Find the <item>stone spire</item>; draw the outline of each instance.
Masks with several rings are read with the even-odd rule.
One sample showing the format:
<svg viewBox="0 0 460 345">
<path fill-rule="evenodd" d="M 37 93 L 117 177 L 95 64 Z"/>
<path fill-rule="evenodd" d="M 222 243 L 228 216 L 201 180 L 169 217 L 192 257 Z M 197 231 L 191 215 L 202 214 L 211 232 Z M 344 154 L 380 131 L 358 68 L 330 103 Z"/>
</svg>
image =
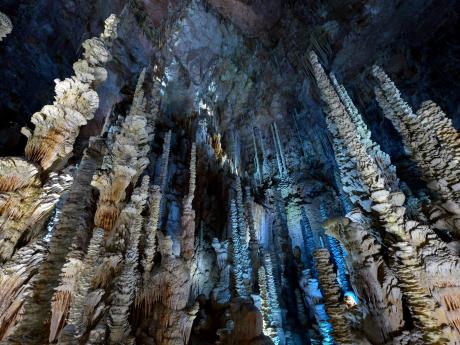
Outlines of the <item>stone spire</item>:
<svg viewBox="0 0 460 345">
<path fill-rule="evenodd" d="M 104 158 L 102 166 L 95 177 L 93 178 L 92 185 L 100 191 L 98 206 L 95 217 L 95 225 L 102 228 L 107 232 L 111 231 L 117 219 L 121 209 L 122 203 L 126 196 L 126 190 L 129 185 L 135 185 L 138 178 L 149 162 L 147 155 L 150 150 L 150 144 L 153 129 L 148 124 L 145 109 L 145 101 L 142 86 L 144 82 L 145 74 L 145 70 L 143 70 L 139 78 L 132 106 L 128 116 L 125 119 L 119 133 L 115 134 L 114 141 L 109 149 L 111 150 Z"/>
<path fill-rule="evenodd" d="M 83 58 L 74 64 L 75 75 L 62 81 L 56 79 L 55 94 L 55 102 L 51 105 L 47 105 L 40 111 L 34 114 L 31 120 L 35 127 L 33 132 L 26 128 L 22 131 L 28 138 L 25 152 L 26 156 L 30 161 L 38 163 L 45 170 L 56 170 L 63 166 L 72 153 L 74 143 L 82 126 L 92 119 L 99 105 L 99 97 L 94 88 L 107 78 L 107 72 L 104 67 L 111 58 L 110 50 L 116 35 L 118 20 L 116 16 L 112 15 L 106 21 L 105 31 L 100 36 L 86 40 L 83 44 L 84 53 Z"/>
<path fill-rule="evenodd" d="M 391 266 L 400 282 L 403 293 L 407 298 L 407 302 L 416 326 L 422 332 L 425 344 L 437 344 L 443 339 L 441 334 L 442 326 L 441 321 L 435 317 L 437 303 L 426 288 L 421 285 L 418 278 L 422 273 L 421 258 L 412 245 L 404 218 L 405 209 L 401 205 L 401 200 L 392 198 L 392 194 L 385 187 L 385 181 L 379 173 L 379 169 L 373 158 L 369 156 L 364 146 L 356 135 L 357 129 L 318 60 L 317 56 L 312 51 L 309 56 L 315 78 L 323 100 L 325 104 L 325 113 L 328 120 L 328 127 L 333 134 L 341 138 L 351 154 L 350 159 L 355 160 L 358 176 L 362 183 L 368 187 L 372 210 L 378 215 L 378 220 L 383 227 L 386 233 L 393 237 L 390 246 L 394 259 Z"/>
<path fill-rule="evenodd" d="M 433 101 L 424 102 L 419 110 L 415 114 L 410 107 L 401 97 L 399 90 L 384 71 L 379 66 L 373 66 L 372 73 L 379 85 L 375 88 L 377 100 L 385 116 L 391 120 L 396 129 L 400 132 L 406 150 L 421 169 L 423 179 L 427 182 L 427 186 L 440 196 L 440 200 L 431 211 L 430 218 L 438 227 L 458 232 L 460 231 L 460 136 L 453 126 L 452 122 Z"/>
</svg>

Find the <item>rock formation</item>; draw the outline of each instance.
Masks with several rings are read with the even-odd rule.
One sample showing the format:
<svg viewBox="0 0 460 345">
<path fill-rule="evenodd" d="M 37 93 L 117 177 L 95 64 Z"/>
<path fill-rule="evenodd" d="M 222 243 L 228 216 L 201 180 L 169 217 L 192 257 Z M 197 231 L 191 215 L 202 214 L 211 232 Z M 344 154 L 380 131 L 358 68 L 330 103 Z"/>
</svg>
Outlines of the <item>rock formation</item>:
<svg viewBox="0 0 460 345">
<path fill-rule="evenodd" d="M 367 345 L 460 345 L 460 214 L 458 84 L 458 5 L 453 1 L 353 1 L 243 0 L 119 1 L 7 1 L 0 5 L 12 20 L 0 13 L 0 40 L 14 28 L 0 48 L 0 339 L 2 345 L 62 344 L 67 345 L 144 344 L 149 345 L 320 345 L 346 344 Z"/>
<path fill-rule="evenodd" d="M 13 28 L 12 22 L 11 21 L 9 17 L 4 14 L 5 13 L 0 12 L 0 41 L 1 41 L 8 35 L 12 32 Z"/>
</svg>

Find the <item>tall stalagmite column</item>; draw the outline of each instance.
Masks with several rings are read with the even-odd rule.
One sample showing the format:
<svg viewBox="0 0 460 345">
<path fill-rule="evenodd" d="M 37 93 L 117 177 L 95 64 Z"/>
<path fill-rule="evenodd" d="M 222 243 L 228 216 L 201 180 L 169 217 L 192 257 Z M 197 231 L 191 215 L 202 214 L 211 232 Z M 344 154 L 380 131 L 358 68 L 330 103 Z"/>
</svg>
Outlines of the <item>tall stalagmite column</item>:
<svg viewBox="0 0 460 345">
<path fill-rule="evenodd" d="M 344 304 L 339 301 L 340 295 L 340 287 L 336 284 L 337 278 L 333 266 L 330 262 L 330 255 L 328 249 L 317 249 L 314 253 L 318 275 L 318 279 L 321 286 L 324 298 L 324 302 L 329 318 L 329 320 L 333 328 L 333 335 L 335 342 L 341 345 L 349 344 L 353 344 L 353 338 L 350 330 L 350 326 L 344 317 L 345 309 Z"/>
<path fill-rule="evenodd" d="M 433 101 L 424 102 L 419 110 L 415 114 L 408 104 L 402 99 L 399 91 L 385 72 L 378 66 L 372 67 L 372 73 L 379 85 L 375 88 L 376 98 L 386 117 L 390 120 L 401 135 L 406 150 L 421 169 L 423 179 L 427 182 L 428 187 L 434 191 L 440 198 L 439 204 L 440 208 L 431 211 L 430 220 L 442 228 L 460 233 L 460 136 L 453 126 L 452 122 Z M 451 216 L 445 215 L 446 211 Z"/>
<path fill-rule="evenodd" d="M 309 56 L 315 78 L 323 100 L 325 104 L 325 113 L 328 120 L 328 127 L 334 137 L 340 138 L 353 155 L 349 158 L 356 162 L 356 168 L 360 179 L 364 185 L 368 186 L 372 203 L 372 209 L 378 214 L 378 218 L 387 233 L 393 237 L 390 246 L 394 259 L 391 266 L 396 273 L 398 279 L 417 327 L 422 332 L 425 344 L 439 344 L 443 342 L 441 334 L 442 326 L 435 315 L 437 304 L 427 289 L 420 285 L 419 278 L 423 271 L 420 257 L 411 244 L 411 240 L 405 226 L 404 213 L 405 209 L 392 203 L 391 193 L 385 189 L 385 182 L 379 173 L 379 169 L 372 157 L 370 157 L 356 134 L 357 130 L 350 117 L 319 62 L 317 57 L 312 51 Z"/>
<path fill-rule="evenodd" d="M 0 181 L 4 188 L 0 190 L 0 248 L 0 261 L 7 260 L 13 253 L 18 240 L 28 232 L 29 237 L 33 237 L 42 225 L 44 220 L 58 200 L 62 192 L 68 188 L 71 182 L 70 178 L 65 172 L 60 175 L 56 173 L 64 167 L 73 150 L 73 146 L 81 126 L 85 125 L 92 118 L 99 105 L 99 99 L 95 87 L 106 79 L 107 73 L 103 66 L 111 59 L 110 48 L 113 41 L 117 36 L 116 32 L 118 21 L 117 17 L 113 15 L 106 20 L 105 30 L 99 37 L 87 40 L 83 43 L 84 53 L 84 58 L 78 61 L 74 65 L 75 76 L 61 81 L 57 80 L 55 90 L 55 102 L 51 105 L 44 106 L 41 111 L 34 114 L 31 121 L 35 126 L 33 132 L 25 128 L 21 131 L 28 137 L 25 153 L 26 159 L 18 158 L 3 159 L 0 165 Z M 19 213 L 17 204 L 21 204 L 21 210 Z M 4 183 L 12 178 L 11 183 Z"/>
<path fill-rule="evenodd" d="M 107 232 L 111 231 L 118 217 L 124 200 L 126 196 L 126 191 L 129 185 L 135 185 L 139 176 L 148 164 L 149 162 L 147 155 L 150 150 L 149 144 L 152 138 L 152 133 L 153 129 L 148 125 L 148 116 L 145 112 L 146 101 L 144 97 L 144 92 L 142 88 L 144 83 L 145 73 L 145 68 L 139 78 L 132 106 L 128 115 L 124 121 L 119 133 L 115 135 L 115 139 L 110 151 L 105 157 L 101 168 L 93 180 L 92 185 L 100 191 L 98 206 L 95 216 L 95 225 L 102 228 Z"/>
</svg>

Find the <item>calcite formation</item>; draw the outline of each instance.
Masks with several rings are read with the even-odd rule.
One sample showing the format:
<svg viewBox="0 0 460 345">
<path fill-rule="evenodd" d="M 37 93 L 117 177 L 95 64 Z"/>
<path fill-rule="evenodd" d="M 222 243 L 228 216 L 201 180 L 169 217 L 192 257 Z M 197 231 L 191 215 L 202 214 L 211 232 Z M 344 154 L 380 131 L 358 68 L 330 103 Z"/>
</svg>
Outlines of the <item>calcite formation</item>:
<svg viewBox="0 0 460 345">
<path fill-rule="evenodd" d="M 1 41 L 8 35 L 12 32 L 13 28 L 12 22 L 8 16 L 1 12 L 0 13 L 0 41 Z"/>
<path fill-rule="evenodd" d="M 146 156 L 150 150 L 149 142 L 152 138 L 152 133 L 153 129 L 147 124 L 147 115 L 145 112 L 146 101 L 144 95 L 143 87 L 145 75 L 145 70 L 143 70 L 139 78 L 134 98 L 133 104 L 128 115 L 124 121 L 111 146 L 109 154 L 104 157 L 102 166 L 98 173 L 93 180 L 92 185 L 100 191 L 98 206 L 95 217 L 95 225 L 104 229 L 105 231 L 110 232 L 115 224 L 121 210 L 122 202 L 126 196 L 126 190 L 129 185 L 135 184 L 140 174 L 148 164 L 148 160 Z"/>
<path fill-rule="evenodd" d="M 340 290 L 335 282 L 336 278 L 332 264 L 330 262 L 330 255 L 328 249 L 320 249 L 314 252 L 318 273 L 318 277 L 323 293 L 325 302 L 326 310 L 329 316 L 333 329 L 333 336 L 338 344 L 354 344 L 351 333 L 350 328 L 344 317 L 345 305 L 339 302 Z"/>
<path fill-rule="evenodd" d="M 330 118 L 329 129 L 344 140 L 344 142 L 353 154 L 357 167 L 358 175 L 362 182 L 369 187 L 369 193 L 372 204 L 371 208 L 378 215 L 378 219 L 386 232 L 394 237 L 389 243 L 395 259 L 391 261 L 390 266 L 394 271 L 402 289 L 403 295 L 407 296 L 409 307 L 414 318 L 415 323 L 422 333 L 425 342 L 435 344 L 446 340 L 443 335 L 444 319 L 436 316 L 437 303 L 434 297 L 430 294 L 428 289 L 420 282 L 419 278 L 423 273 L 421 254 L 412 245 L 408 231 L 413 223 L 405 221 L 405 209 L 401 205 L 400 200 L 392 198 L 392 193 L 385 189 L 384 179 L 378 172 L 378 168 L 372 157 L 368 155 L 364 147 L 355 135 L 356 127 L 352 122 L 345 107 L 341 102 L 332 85 L 314 53 L 310 53 L 310 62 L 313 67 L 314 74 L 324 101 L 327 105 L 326 114 Z"/>
<path fill-rule="evenodd" d="M 454 232 L 458 232 L 460 210 L 459 191 L 460 182 L 459 178 L 458 147 L 460 141 L 458 132 L 454 129 L 451 121 L 441 109 L 432 101 L 424 102 L 419 110 L 415 114 L 407 103 L 403 100 L 399 91 L 385 72 L 379 66 L 374 66 L 371 72 L 379 83 L 375 90 L 376 96 L 385 116 L 391 120 L 402 136 L 405 147 L 411 157 L 419 166 L 428 187 L 440 195 L 441 199 L 436 203 L 430 213 L 430 218 L 437 226 Z"/>
<path fill-rule="evenodd" d="M 113 41 L 116 37 L 118 19 L 113 15 L 106 20 L 105 31 L 97 38 L 93 38 L 82 44 L 85 51 L 83 55 L 84 59 L 78 61 L 74 66 L 75 76 L 62 80 L 56 80 L 55 93 L 55 101 L 52 105 L 48 105 L 32 116 L 32 123 L 36 126 L 32 133 L 29 129 L 23 129 L 23 133 L 27 136 L 28 140 L 25 152 L 28 159 L 39 164 L 45 170 L 51 169 L 55 170 L 65 164 L 72 152 L 74 143 L 78 135 L 80 128 L 93 118 L 99 104 L 99 98 L 97 93 L 94 89 L 96 84 L 106 80 L 106 72 L 103 67 L 111 58 L 110 50 Z"/>
<path fill-rule="evenodd" d="M 426 54 L 424 49 L 400 49 L 406 58 L 395 57 L 386 40 L 403 31 L 408 37 L 418 30 L 405 30 L 391 14 L 404 12 L 409 25 L 420 21 L 416 28 L 427 28 L 427 11 L 437 8 L 433 1 L 408 4 L 391 0 L 385 5 L 365 0 L 350 6 L 329 0 L 319 2 L 267 0 L 264 4 L 249 0 L 195 1 L 105 1 L 53 2 L 42 0 L 17 6 L 10 1 L 4 6 L 15 24 L 15 32 L 2 43 L 0 62 L 8 62 L 0 88 L 2 115 L 0 146 L 9 148 L 0 159 L 0 344 L 11 345 L 59 344 L 86 345 L 124 344 L 161 345 L 340 345 L 460 345 L 460 243 L 459 239 L 460 151 L 457 115 L 450 118 L 433 101 L 424 101 L 429 91 L 423 69 L 408 58 Z M 367 68 L 363 65 L 383 64 L 389 74 L 411 79 L 406 83 L 397 78 L 411 106 L 381 67 Z M 445 100 L 455 92 L 453 84 L 444 97 L 434 88 L 432 97 L 451 113 L 455 107 Z M 72 67 L 74 76 L 56 80 L 52 102 L 45 101 L 49 82 Z M 453 2 L 446 2 L 439 21 L 452 21 Z M 0 13 L 0 40 L 10 31 L 11 22 Z M 13 138 L 31 113 L 32 129 L 22 129 L 28 140 Z M 436 50 L 444 44 L 445 35 L 437 38 Z M 375 47 L 389 49 L 385 54 L 375 54 Z M 103 32 L 95 38 L 90 36 L 104 24 Z M 381 33 L 383 25 L 392 25 L 391 30 Z M 450 53 L 448 67 L 456 64 Z M 416 91 L 409 85 L 418 79 Z"/>
</svg>

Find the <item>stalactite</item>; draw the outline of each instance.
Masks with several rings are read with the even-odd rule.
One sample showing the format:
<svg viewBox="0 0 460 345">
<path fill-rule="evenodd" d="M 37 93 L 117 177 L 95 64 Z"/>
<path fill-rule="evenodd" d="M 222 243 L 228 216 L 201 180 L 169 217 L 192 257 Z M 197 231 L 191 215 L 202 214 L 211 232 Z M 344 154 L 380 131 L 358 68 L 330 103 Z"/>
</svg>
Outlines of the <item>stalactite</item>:
<svg viewBox="0 0 460 345">
<path fill-rule="evenodd" d="M 413 316 L 415 324 L 423 334 L 424 340 L 427 344 L 436 344 L 442 341 L 441 324 L 435 315 L 436 303 L 427 290 L 421 285 L 417 278 L 422 274 L 422 270 L 420 257 L 413 247 L 405 225 L 404 216 L 404 209 L 401 200 L 394 204 L 390 192 L 385 189 L 385 184 L 378 172 L 378 168 L 374 160 L 368 154 L 356 135 L 356 128 L 349 117 L 345 107 L 341 102 L 333 87 L 328 79 L 315 54 L 311 51 L 310 58 L 317 84 L 321 92 L 321 96 L 326 105 L 325 113 L 328 119 L 328 128 L 335 135 L 341 137 L 356 161 L 357 171 L 361 180 L 369 187 L 370 197 L 373 203 L 372 208 L 378 216 L 380 222 L 387 233 L 393 236 L 390 246 L 394 259 L 391 266 L 400 282 L 403 293 L 407 298 L 407 302 Z"/>
<path fill-rule="evenodd" d="M 7 17 L 4 13 L 0 12 L 0 42 L 8 35 L 12 32 L 13 28 L 13 26 L 11 21 L 8 16 Z"/>
<path fill-rule="evenodd" d="M 271 127 L 272 135 L 273 140 L 275 149 L 275 153 L 277 164 L 279 177 L 282 178 L 284 177 L 287 171 L 284 162 L 284 156 L 278 134 L 276 123 L 273 123 Z"/>
<path fill-rule="evenodd" d="M 56 95 L 54 105 L 46 105 L 41 111 L 34 114 L 31 121 L 35 126 L 33 133 L 27 129 L 23 129 L 23 133 L 28 137 L 25 153 L 28 159 L 41 165 L 42 169 L 56 169 L 63 165 L 71 155 L 74 143 L 78 135 L 80 127 L 86 124 L 88 120 L 92 119 L 99 105 L 98 93 L 93 90 L 97 84 L 105 80 L 107 73 L 103 66 L 111 59 L 110 49 L 113 41 L 117 36 L 118 17 L 112 15 L 105 21 L 105 31 L 97 38 L 88 39 L 83 45 L 84 51 L 84 59 L 78 61 L 74 66 L 75 76 L 61 81 L 57 80 L 55 89 Z"/>
<path fill-rule="evenodd" d="M 129 309 L 134 300 L 139 280 L 138 262 L 139 254 L 139 240 L 142 228 L 142 218 L 141 214 L 146 203 L 148 195 L 149 177 L 145 176 L 142 181 L 141 186 L 134 191 L 130 202 L 125 208 L 120 217 L 122 218 L 120 222 L 124 224 L 129 231 L 129 237 L 128 244 L 124 258 L 123 268 L 116 284 L 113 299 L 109 311 L 110 344 L 118 344 L 125 343 L 131 335 L 131 328 L 128 320 L 129 314 Z"/>
<path fill-rule="evenodd" d="M 261 184 L 263 180 L 263 173 L 261 169 L 259 158 L 259 154 L 258 152 L 256 140 L 254 132 L 254 128 L 253 127 L 252 134 L 252 138 L 254 153 L 254 158 L 255 170 L 254 177 L 255 175 L 255 180 L 257 184 Z"/>
<path fill-rule="evenodd" d="M 260 129 L 256 127 L 254 127 L 254 132 L 256 141 L 259 145 L 261 149 L 262 159 L 262 165 L 261 169 L 262 175 L 262 180 L 265 181 L 271 178 L 271 169 L 268 161 L 268 157 L 265 146 L 263 137 Z"/>
<path fill-rule="evenodd" d="M 137 84 L 136 91 L 130 112 L 123 123 L 119 133 L 115 135 L 114 141 L 109 154 L 105 156 L 102 166 L 97 175 L 93 178 L 92 185 L 100 191 L 98 206 L 95 217 L 95 223 L 96 227 L 100 227 L 110 233 L 119 215 L 122 203 L 126 196 L 126 190 L 129 185 L 134 185 L 140 174 L 145 168 L 149 162 L 147 155 L 150 150 L 149 142 L 152 140 L 152 129 L 148 124 L 147 115 L 145 111 L 146 102 L 144 98 L 144 93 L 142 88 L 145 76 L 145 68 L 141 73 Z"/>
<path fill-rule="evenodd" d="M 38 268 L 48 252 L 43 241 L 40 240 L 20 249 L 12 258 L 9 262 L 0 269 L 0 340 L 6 339 L 12 332 L 15 326 L 23 316 L 23 309 L 25 297 L 32 290 Z"/>
<path fill-rule="evenodd" d="M 344 305 L 339 302 L 340 290 L 336 283 L 336 275 L 334 272 L 333 267 L 329 261 L 330 257 L 329 250 L 322 248 L 324 249 L 318 249 L 314 254 L 317 266 L 318 273 L 318 277 L 323 293 L 325 306 L 333 328 L 333 336 L 335 341 L 339 344 L 354 344 L 350 329 L 350 325 L 348 325 L 344 317 L 345 309 Z"/>
</svg>

